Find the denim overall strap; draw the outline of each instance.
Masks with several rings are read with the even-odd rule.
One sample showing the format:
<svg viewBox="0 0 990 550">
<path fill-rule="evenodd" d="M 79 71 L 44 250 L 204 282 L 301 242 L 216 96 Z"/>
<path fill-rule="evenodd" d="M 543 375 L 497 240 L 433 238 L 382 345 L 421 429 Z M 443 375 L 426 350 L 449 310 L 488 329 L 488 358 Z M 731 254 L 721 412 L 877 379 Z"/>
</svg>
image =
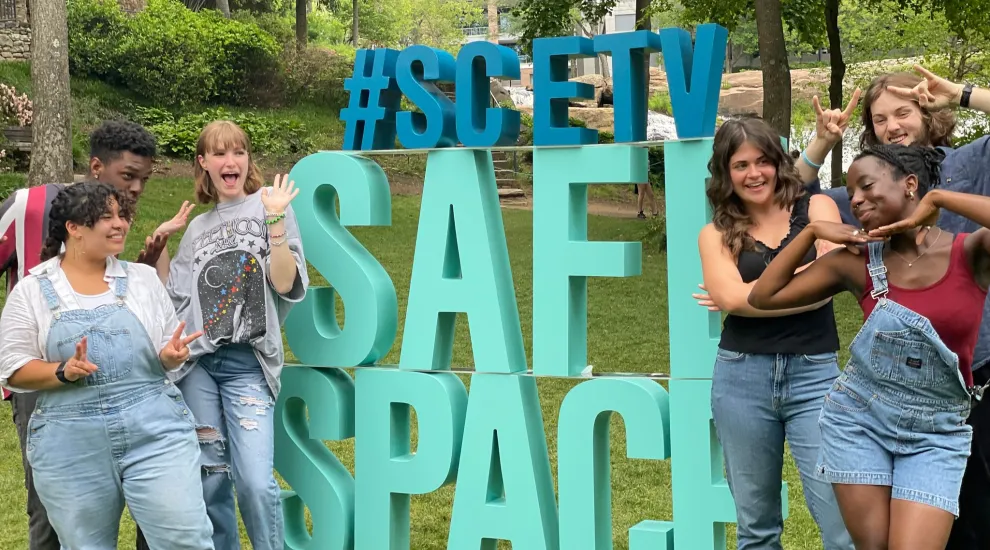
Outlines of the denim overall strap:
<svg viewBox="0 0 990 550">
<path fill-rule="evenodd" d="M 884 242 L 870 242 L 868 245 L 868 272 L 871 278 L 873 289 L 870 296 L 879 300 L 881 304 L 885 303 L 888 290 L 888 285 L 886 275 L 887 270 L 883 262 L 883 254 Z"/>
<path fill-rule="evenodd" d="M 114 281 L 114 295 L 117 300 L 118 304 L 123 304 L 127 289 L 127 277 L 116 277 Z M 126 262 L 120 262 L 122 268 L 126 270 L 127 266 Z"/>
<path fill-rule="evenodd" d="M 50 280 L 47 276 L 41 276 L 39 279 L 39 283 L 43 294 L 50 309 L 54 312 L 55 317 L 58 318 L 58 313 L 60 302 L 54 287 Z"/>
</svg>

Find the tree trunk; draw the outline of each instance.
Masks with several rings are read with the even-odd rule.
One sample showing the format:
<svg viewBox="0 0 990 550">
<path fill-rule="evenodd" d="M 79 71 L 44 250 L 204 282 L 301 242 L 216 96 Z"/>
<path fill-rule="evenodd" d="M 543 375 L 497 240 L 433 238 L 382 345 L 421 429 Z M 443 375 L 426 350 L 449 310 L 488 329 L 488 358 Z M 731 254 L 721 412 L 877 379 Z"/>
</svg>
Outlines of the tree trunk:
<svg viewBox="0 0 990 550">
<path fill-rule="evenodd" d="M 71 105 L 68 57 L 67 7 L 64 0 L 32 0 L 30 23 L 32 31 L 31 42 L 32 51 L 31 76 L 34 93 L 33 102 L 34 113 L 32 126 L 33 136 L 28 182 L 30 186 L 49 183 L 71 183 L 73 174 L 70 109 Z"/>
<path fill-rule="evenodd" d="M 497 0 L 488 0 L 487 14 L 488 16 L 488 37 L 490 42 L 497 44 L 499 43 L 499 20 L 497 6 Z"/>
<path fill-rule="evenodd" d="M 352 20 L 352 41 L 353 47 L 358 48 L 359 24 L 359 0 L 353 0 L 352 4 L 353 8 L 352 9 L 353 13 Z"/>
<path fill-rule="evenodd" d="M 764 91 L 763 118 L 783 137 L 790 139 L 791 83 L 782 21 L 780 0 L 755 0 L 755 9 L 761 70 Z"/>
<path fill-rule="evenodd" d="M 295 24 L 296 44 L 297 50 L 301 51 L 305 49 L 307 44 L 308 39 L 307 0 L 296 0 L 295 11 Z"/>
<path fill-rule="evenodd" d="M 846 65 L 842 56 L 838 18 L 840 0 L 825 0 L 825 17 L 830 57 L 831 73 L 829 89 L 830 100 L 832 108 L 843 109 L 843 91 L 842 84 L 846 70 Z M 832 150 L 831 165 L 831 186 L 835 187 L 840 185 L 842 178 L 843 144 L 841 139 Z"/>
<path fill-rule="evenodd" d="M 636 0 L 635 5 L 635 26 L 636 30 L 652 30 L 652 26 L 650 21 L 644 19 L 644 15 L 650 4 L 650 0 Z M 647 98 L 647 104 L 649 99 L 650 67 L 650 54 L 644 52 L 644 74 L 645 88 L 644 92 Z"/>
<path fill-rule="evenodd" d="M 229 0 L 216 0 L 216 7 L 224 16 L 224 17 L 229 19 L 231 17 L 229 5 Z"/>
</svg>

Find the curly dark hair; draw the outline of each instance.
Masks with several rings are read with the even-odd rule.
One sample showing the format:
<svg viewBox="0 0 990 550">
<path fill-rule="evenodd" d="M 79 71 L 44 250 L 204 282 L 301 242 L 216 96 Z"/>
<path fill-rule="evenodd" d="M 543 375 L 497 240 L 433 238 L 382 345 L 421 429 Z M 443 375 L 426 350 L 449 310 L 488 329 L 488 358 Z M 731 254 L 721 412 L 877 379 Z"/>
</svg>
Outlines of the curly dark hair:
<svg viewBox="0 0 990 550">
<path fill-rule="evenodd" d="M 881 144 L 875 133 L 872 107 L 881 94 L 890 86 L 912 88 L 921 82 L 923 78 L 916 74 L 904 72 L 897 72 L 879 76 L 872 81 L 864 94 L 864 98 L 861 119 L 863 126 L 859 141 L 861 150 Z M 915 101 L 920 109 L 929 145 L 952 147 L 951 138 L 955 128 L 956 120 L 954 112 L 950 109 L 930 110 L 926 107 L 922 107 Z"/>
<path fill-rule="evenodd" d="M 90 134 L 90 157 L 98 158 L 105 164 L 109 163 L 118 158 L 126 151 L 142 157 L 153 158 L 157 155 L 157 147 L 156 140 L 152 134 L 141 125 L 127 121 L 106 121 Z"/>
<path fill-rule="evenodd" d="M 899 144 L 886 144 L 871 147 L 863 151 L 856 156 L 854 161 L 867 156 L 875 157 L 889 167 L 892 171 L 892 176 L 898 180 L 913 174 L 918 178 L 918 191 L 919 199 L 932 188 L 938 186 L 940 181 L 941 162 L 945 159 L 945 154 L 941 149 L 913 144 L 907 146 Z"/>
<path fill-rule="evenodd" d="M 734 190 L 730 174 L 730 161 L 732 156 L 747 141 L 760 150 L 776 168 L 776 184 L 773 201 L 781 208 L 790 209 L 805 193 L 804 186 L 795 167 L 794 158 L 784 150 L 777 133 L 761 118 L 754 116 L 747 116 L 725 121 L 714 136 L 713 154 L 707 166 L 711 175 L 706 191 L 713 215 L 713 223 L 722 235 L 724 244 L 735 257 L 743 250 L 752 250 L 756 243 L 747 232 L 753 223 L 743 203 Z"/>
<path fill-rule="evenodd" d="M 67 186 L 56 195 L 50 209 L 48 225 L 48 234 L 41 253 L 41 260 L 45 261 L 58 255 L 62 246 L 68 239 L 67 221 L 92 228 L 103 215 L 111 211 L 112 201 L 117 203 L 120 217 L 129 220 L 133 219 L 134 203 L 128 196 L 120 192 L 110 184 L 91 180 Z"/>
</svg>

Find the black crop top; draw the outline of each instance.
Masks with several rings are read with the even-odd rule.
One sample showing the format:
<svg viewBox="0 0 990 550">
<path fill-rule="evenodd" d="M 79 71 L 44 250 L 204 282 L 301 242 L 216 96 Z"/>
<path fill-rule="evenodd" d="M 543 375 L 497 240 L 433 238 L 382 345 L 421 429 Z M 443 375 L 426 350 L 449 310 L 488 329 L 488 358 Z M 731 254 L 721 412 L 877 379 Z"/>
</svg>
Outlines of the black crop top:
<svg viewBox="0 0 990 550">
<path fill-rule="evenodd" d="M 729 351 L 756 354 L 814 354 L 835 352 L 839 349 L 839 341 L 834 318 L 833 305 L 830 301 L 825 305 L 815 310 L 782 317 L 742 317 L 729 314 L 724 321 L 719 347 Z M 740 253 L 736 263 L 743 282 L 749 283 L 758 279 L 772 259 L 809 223 L 808 208 L 811 196 L 807 194 L 797 200 L 792 210 L 789 232 L 777 248 L 771 248 L 756 240 L 756 250 L 745 250 Z M 810 263 L 816 259 L 816 248 L 811 248 L 803 259 L 802 266 Z"/>
</svg>

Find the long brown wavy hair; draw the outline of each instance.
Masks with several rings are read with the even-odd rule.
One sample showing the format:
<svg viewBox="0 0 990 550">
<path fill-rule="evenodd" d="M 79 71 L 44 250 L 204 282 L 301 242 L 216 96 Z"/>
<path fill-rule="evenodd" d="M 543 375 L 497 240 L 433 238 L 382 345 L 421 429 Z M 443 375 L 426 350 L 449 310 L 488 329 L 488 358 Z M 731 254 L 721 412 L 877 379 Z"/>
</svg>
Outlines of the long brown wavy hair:
<svg viewBox="0 0 990 550">
<path fill-rule="evenodd" d="M 875 102 L 888 86 L 912 88 L 924 80 L 921 76 L 911 73 L 899 72 L 882 75 L 874 79 L 866 91 L 862 112 L 862 119 L 863 129 L 859 140 L 861 149 L 866 149 L 880 145 L 880 141 L 875 134 L 875 129 L 872 118 L 873 114 L 872 107 Z M 951 139 L 956 123 L 955 114 L 949 109 L 943 109 L 932 111 L 920 105 L 915 101 L 921 112 L 929 143 L 924 145 L 951 147 Z"/>
<path fill-rule="evenodd" d="M 747 232 L 754 224 L 742 201 L 734 191 L 730 173 L 730 159 L 746 141 L 759 149 L 776 168 L 776 183 L 773 200 L 776 205 L 783 209 L 790 209 L 798 199 L 806 193 L 794 164 L 794 159 L 786 153 L 777 134 L 763 119 L 751 116 L 732 119 L 722 124 L 714 138 L 713 155 L 707 166 L 711 175 L 706 191 L 713 215 L 713 225 L 721 232 L 724 244 L 735 257 L 742 251 L 755 249 L 755 242 Z"/>
</svg>

